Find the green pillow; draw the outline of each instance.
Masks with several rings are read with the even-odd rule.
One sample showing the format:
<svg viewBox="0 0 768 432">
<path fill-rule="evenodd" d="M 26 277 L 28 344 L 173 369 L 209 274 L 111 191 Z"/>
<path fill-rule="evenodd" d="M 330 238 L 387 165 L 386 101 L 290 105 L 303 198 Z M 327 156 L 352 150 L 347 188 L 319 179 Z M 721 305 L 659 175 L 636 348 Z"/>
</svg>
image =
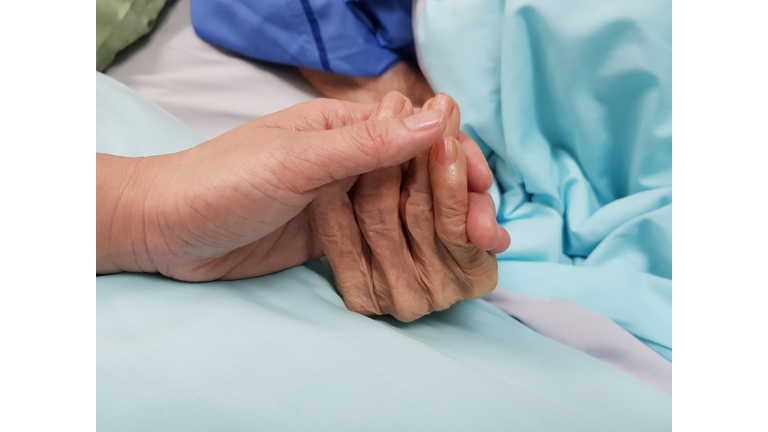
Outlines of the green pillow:
<svg viewBox="0 0 768 432">
<path fill-rule="evenodd" d="M 103 71 L 114 59 L 117 52 L 126 47 L 151 30 L 158 15 L 167 0 L 96 0 L 96 66 L 98 71 Z"/>
</svg>

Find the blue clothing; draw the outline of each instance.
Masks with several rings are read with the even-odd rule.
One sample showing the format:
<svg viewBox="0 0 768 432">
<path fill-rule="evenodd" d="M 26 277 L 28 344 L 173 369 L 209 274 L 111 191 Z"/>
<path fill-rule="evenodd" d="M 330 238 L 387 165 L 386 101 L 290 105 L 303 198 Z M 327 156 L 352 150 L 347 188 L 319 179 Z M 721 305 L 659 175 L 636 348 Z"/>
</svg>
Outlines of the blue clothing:
<svg viewBox="0 0 768 432">
<path fill-rule="evenodd" d="M 495 177 L 494 193 L 500 223 L 509 231 L 513 245 L 500 256 L 499 284 L 529 296 L 567 299 L 609 317 L 667 359 L 671 359 L 671 220 L 672 216 L 671 151 L 671 7 L 669 1 L 591 0 L 576 2 L 564 0 L 492 0 L 477 2 L 427 0 L 426 6 L 417 19 L 417 38 L 426 72 L 434 91 L 451 94 L 462 108 L 462 129 L 478 142 L 486 154 Z"/>
<path fill-rule="evenodd" d="M 192 22 L 196 32 L 205 41 L 254 59 L 355 76 L 378 76 L 403 59 L 415 59 L 411 19 L 411 0 L 191 0 Z"/>
</svg>

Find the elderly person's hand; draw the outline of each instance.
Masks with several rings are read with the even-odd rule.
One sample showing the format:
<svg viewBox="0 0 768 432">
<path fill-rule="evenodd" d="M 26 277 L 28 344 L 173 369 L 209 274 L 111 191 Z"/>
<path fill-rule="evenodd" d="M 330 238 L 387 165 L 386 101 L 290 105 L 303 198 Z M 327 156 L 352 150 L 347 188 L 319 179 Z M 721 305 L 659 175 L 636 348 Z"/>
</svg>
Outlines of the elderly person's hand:
<svg viewBox="0 0 768 432">
<path fill-rule="evenodd" d="M 509 234 L 496 224 L 494 203 L 487 192 L 493 180 L 482 153 L 473 141 L 459 131 L 460 113 L 457 104 L 447 95 L 441 94 L 425 103 L 423 110 L 437 108 L 446 113 L 448 122 L 444 135 L 435 145 L 410 161 L 406 167 L 392 166 L 361 175 L 350 194 L 351 181 L 342 180 L 323 187 L 310 206 L 312 225 L 334 271 L 337 286 L 348 308 L 366 315 L 390 314 L 402 321 L 411 321 L 431 312 L 445 309 L 458 301 L 480 297 L 494 289 L 498 280 L 495 254 L 509 247 Z M 372 119 L 388 118 L 405 119 L 414 112 L 411 102 L 396 91 L 385 97 Z"/>
</svg>

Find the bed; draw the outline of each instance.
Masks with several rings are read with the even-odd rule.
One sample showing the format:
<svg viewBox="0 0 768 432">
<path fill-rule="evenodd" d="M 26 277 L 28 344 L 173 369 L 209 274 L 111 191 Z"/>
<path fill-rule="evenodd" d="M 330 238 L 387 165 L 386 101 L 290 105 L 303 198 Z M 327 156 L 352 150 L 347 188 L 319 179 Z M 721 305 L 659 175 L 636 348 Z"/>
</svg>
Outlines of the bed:
<svg viewBox="0 0 768 432">
<path fill-rule="evenodd" d="M 97 277 L 97 425 L 102 430 L 634 430 L 667 430 L 671 429 L 671 366 L 663 348 L 653 349 L 657 333 L 642 314 L 634 317 L 618 308 L 595 309 L 595 297 L 610 289 L 605 305 L 617 298 L 615 281 L 629 276 L 616 269 L 607 277 L 585 268 L 561 277 L 577 279 L 569 286 L 542 296 L 536 286 L 558 284 L 545 262 L 520 262 L 511 258 L 503 271 L 514 276 L 500 279 L 507 282 L 484 300 L 469 301 L 406 325 L 386 316 L 372 319 L 347 311 L 333 286 L 332 274 L 323 259 L 275 274 L 247 280 L 190 284 L 155 275 L 123 274 Z M 121 54 L 105 75 L 97 74 L 97 151 L 130 156 L 142 156 L 179 151 L 216 136 L 250 120 L 320 96 L 294 69 L 250 60 L 216 48 L 197 38 L 191 25 L 188 1 L 170 2 L 162 12 L 155 31 Z M 666 291 L 651 284 L 650 291 L 661 293 L 648 300 L 648 290 L 629 293 L 621 298 L 657 306 L 647 314 L 665 308 Z M 422 48 L 427 63 L 437 58 L 427 46 Z M 429 75 L 432 82 L 451 78 Z"/>
</svg>

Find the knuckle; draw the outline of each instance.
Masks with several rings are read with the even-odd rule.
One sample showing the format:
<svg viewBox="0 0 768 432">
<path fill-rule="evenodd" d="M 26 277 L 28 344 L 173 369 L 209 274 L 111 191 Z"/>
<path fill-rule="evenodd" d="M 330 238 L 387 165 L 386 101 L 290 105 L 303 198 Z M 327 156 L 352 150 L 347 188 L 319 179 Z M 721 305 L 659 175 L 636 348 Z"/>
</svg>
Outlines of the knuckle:
<svg viewBox="0 0 768 432">
<path fill-rule="evenodd" d="M 406 189 L 404 196 L 404 205 L 407 211 L 414 212 L 414 216 L 420 216 L 426 213 L 432 213 L 432 207 L 433 207 L 431 194 L 413 189 Z"/>
<path fill-rule="evenodd" d="M 411 322 L 430 313 L 434 309 L 432 306 L 432 300 L 428 290 L 414 283 L 409 291 L 410 295 L 400 296 L 395 298 L 395 309 L 392 314 L 398 320 L 404 322 Z"/>
<path fill-rule="evenodd" d="M 385 122 L 373 120 L 375 121 L 368 121 L 363 123 L 365 133 L 365 137 L 370 145 L 378 149 L 382 149 L 388 141 L 388 129 L 384 126 Z"/>
<path fill-rule="evenodd" d="M 383 206 L 376 202 L 365 202 L 368 201 L 375 201 L 375 197 L 366 198 L 355 204 L 355 213 L 357 217 L 358 225 L 368 239 L 374 243 L 381 241 L 391 241 L 398 233 L 398 226 L 396 222 L 399 220 L 396 206 Z"/>
<path fill-rule="evenodd" d="M 427 194 L 415 191 L 410 191 L 404 195 L 401 204 L 401 215 L 409 229 L 426 230 L 433 231 L 430 229 L 434 223 L 433 211 L 430 197 L 427 197 Z"/>
<path fill-rule="evenodd" d="M 496 259 L 488 254 L 488 259 L 476 267 L 472 270 L 464 270 L 466 276 L 468 276 L 470 286 L 471 298 L 479 298 L 492 291 L 498 286 L 498 273 Z"/>
<path fill-rule="evenodd" d="M 445 266 L 440 266 L 432 270 L 433 275 L 431 279 L 434 282 L 430 284 L 430 291 L 432 302 L 432 308 L 436 311 L 441 311 L 447 309 L 452 305 L 462 300 L 462 290 L 459 282 L 453 274 L 445 269 Z"/>
<path fill-rule="evenodd" d="M 313 222 L 311 226 L 317 239 L 322 243 L 324 249 L 333 249 L 328 246 L 335 246 L 338 242 L 342 235 L 341 231 L 338 226 L 321 222 Z M 326 255 L 331 255 L 334 250 L 325 250 Z"/>
<path fill-rule="evenodd" d="M 385 207 L 381 202 L 380 196 L 374 193 L 368 193 L 371 191 L 362 191 L 362 185 L 358 184 L 357 189 L 355 192 L 353 200 L 353 206 L 355 211 L 358 215 L 367 214 L 373 212 L 377 212 Z"/>
<path fill-rule="evenodd" d="M 362 120 L 360 117 L 360 112 L 355 109 L 357 105 L 349 102 L 333 99 L 321 99 L 322 101 L 320 108 L 325 121 L 324 126 L 326 130 L 328 130 L 343 126 L 350 123 L 355 123 Z"/>
<path fill-rule="evenodd" d="M 388 223 L 392 217 L 393 210 L 370 202 L 371 205 L 365 205 L 365 203 L 361 203 L 355 210 L 359 223 L 369 230 L 374 231 L 385 231 L 389 232 L 392 228 L 390 223 Z M 366 198 L 365 201 L 368 201 L 372 199 Z"/>
<path fill-rule="evenodd" d="M 327 130 L 332 128 L 332 122 L 334 107 L 334 100 L 323 98 L 316 99 L 304 102 L 296 106 L 305 112 L 315 113 L 315 116 L 306 116 L 306 120 L 312 125 L 314 129 Z"/>
<path fill-rule="evenodd" d="M 337 285 L 342 295 L 344 303 L 348 310 L 367 316 L 380 315 L 381 311 L 378 303 L 373 299 L 371 289 L 372 282 L 369 277 L 362 276 L 354 278 L 345 278 L 343 282 L 337 277 Z"/>
<path fill-rule="evenodd" d="M 474 290 L 475 294 L 474 298 L 478 298 L 483 296 L 491 292 L 497 287 L 498 283 L 498 277 L 497 272 L 487 272 L 478 279 Z"/>
<path fill-rule="evenodd" d="M 414 307 L 396 311 L 392 314 L 397 320 L 403 322 L 407 323 L 412 322 L 428 314 L 429 310 L 426 308 L 418 308 Z"/>
<path fill-rule="evenodd" d="M 441 311 L 447 309 L 454 303 L 460 299 L 454 299 L 445 295 L 441 293 L 441 295 L 435 295 L 432 302 L 432 311 Z"/>
<path fill-rule="evenodd" d="M 345 305 L 347 309 L 353 312 L 366 316 L 371 316 L 380 315 L 380 313 L 370 304 L 353 301 L 349 301 L 345 299 Z"/>
<path fill-rule="evenodd" d="M 450 297 L 448 297 L 442 302 L 441 302 L 440 306 L 435 308 L 436 311 L 440 311 L 445 310 L 449 308 L 455 304 L 460 303 L 460 302 L 465 299 L 460 295 L 457 294 Z"/>
<path fill-rule="evenodd" d="M 453 250 L 458 250 L 461 254 L 474 247 L 469 241 L 469 240 L 465 227 L 465 219 L 461 219 L 453 217 L 447 218 L 443 216 L 439 216 L 436 225 L 436 231 L 441 241 L 444 245 L 449 247 Z"/>
<path fill-rule="evenodd" d="M 487 273 L 491 272 L 496 273 L 497 265 L 495 256 L 486 251 L 482 250 L 469 243 L 451 251 L 451 253 L 460 267 L 462 272 L 473 279 L 484 277 Z"/>
<path fill-rule="evenodd" d="M 448 227 L 453 228 L 461 228 L 466 224 L 467 210 L 465 206 L 441 205 L 440 207 L 439 215 L 440 221 Z"/>
<path fill-rule="evenodd" d="M 316 236 L 323 244 L 330 245 L 336 245 L 343 235 L 344 231 L 343 226 L 338 222 L 347 220 L 348 219 L 338 212 L 328 212 L 313 206 L 310 210 L 310 227 Z"/>
<path fill-rule="evenodd" d="M 351 151 L 349 156 L 355 158 L 357 163 L 362 163 L 366 171 L 370 171 L 378 167 L 381 156 L 381 149 L 373 140 L 368 122 L 364 122 L 350 128 L 346 128 L 342 140 L 346 141 Z"/>
</svg>

